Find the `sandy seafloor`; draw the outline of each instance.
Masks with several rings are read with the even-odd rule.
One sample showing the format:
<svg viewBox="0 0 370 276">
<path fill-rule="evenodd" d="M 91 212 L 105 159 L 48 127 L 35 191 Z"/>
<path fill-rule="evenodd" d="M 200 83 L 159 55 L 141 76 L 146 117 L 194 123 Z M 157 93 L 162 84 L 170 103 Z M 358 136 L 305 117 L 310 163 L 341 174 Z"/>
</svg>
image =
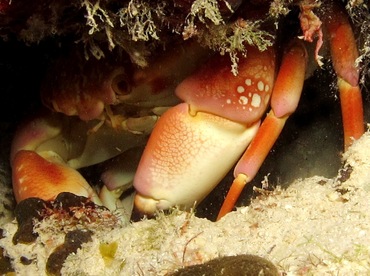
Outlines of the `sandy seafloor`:
<svg viewBox="0 0 370 276">
<path fill-rule="evenodd" d="M 267 192 L 256 197 L 249 206 L 239 208 L 217 222 L 199 218 L 190 213 L 177 211 L 170 215 L 160 215 L 158 219 L 120 225 L 113 228 L 97 227 L 91 241 L 82 245 L 76 254 L 69 255 L 61 271 L 62 275 L 165 275 L 184 266 L 202 263 L 217 257 L 241 254 L 253 254 L 266 258 L 276 265 L 281 275 L 370 275 L 370 133 L 366 132 L 343 156 L 344 171 L 349 172 L 348 165 L 354 169 L 351 173 L 338 172 L 338 176 L 330 179 L 319 176 L 296 180 L 286 189 L 277 188 L 274 192 Z M 4 217 L 3 221 L 9 221 L 2 226 L 4 238 L 0 239 L 0 245 L 12 260 L 17 275 L 46 275 L 45 264 L 48 257 L 55 248 L 63 242 L 65 234 L 50 226 L 54 222 L 44 221 L 36 230 L 39 235 L 36 242 L 28 245 L 11 243 L 18 224 L 9 217 Z M 116 252 L 109 257 L 102 258 L 101 244 L 118 245 Z M 30 265 L 22 264 L 20 260 L 22 256 L 32 261 Z"/>
</svg>

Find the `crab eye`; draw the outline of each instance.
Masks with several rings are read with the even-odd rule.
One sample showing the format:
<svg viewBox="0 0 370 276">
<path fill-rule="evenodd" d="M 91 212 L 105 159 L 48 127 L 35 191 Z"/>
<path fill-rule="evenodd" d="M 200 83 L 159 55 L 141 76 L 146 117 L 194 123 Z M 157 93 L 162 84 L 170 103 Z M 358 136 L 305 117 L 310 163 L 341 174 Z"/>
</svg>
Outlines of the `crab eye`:
<svg viewBox="0 0 370 276">
<path fill-rule="evenodd" d="M 115 94 L 119 96 L 125 96 L 130 94 L 132 90 L 128 80 L 128 78 L 126 74 L 119 74 L 113 78 L 111 86 Z"/>
</svg>

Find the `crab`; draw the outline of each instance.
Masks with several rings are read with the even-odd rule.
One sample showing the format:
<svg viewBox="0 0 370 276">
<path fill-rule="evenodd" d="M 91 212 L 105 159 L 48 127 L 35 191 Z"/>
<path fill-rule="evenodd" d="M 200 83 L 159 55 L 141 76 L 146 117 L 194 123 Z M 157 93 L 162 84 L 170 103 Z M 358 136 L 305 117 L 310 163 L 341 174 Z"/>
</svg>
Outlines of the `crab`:
<svg viewBox="0 0 370 276">
<path fill-rule="evenodd" d="M 88 72 L 79 79 L 65 82 L 68 72 L 56 79 L 50 77 L 43 90 L 43 102 L 52 110 L 30 119 L 16 133 L 12 146 L 11 159 L 14 194 L 17 202 L 30 197 L 39 197 L 45 200 L 52 200 L 61 192 L 69 192 L 88 197 L 98 204 L 103 204 L 113 210 L 119 208 L 119 198 L 123 190 L 133 183 L 136 193 L 134 201 L 135 209 L 147 215 L 176 206 L 187 209 L 202 201 L 236 163 L 234 174 L 235 178 L 221 208 L 218 219 L 231 211 L 242 190 L 255 176 L 283 128 L 287 120 L 297 107 L 311 59 L 321 62 L 319 54 L 323 38 L 328 37 L 333 65 L 338 78 L 337 82 L 341 103 L 344 130 L 345 150 L 364 133 L 362 98 L 358 82 L 360 73 L 354 62 L 358 55 L 354 36 L 347 15 L 335 4 L 329 5 L 330 17 L 326 16 L 322 28 L 320 19 L 313 14 L 314 4 L 301 2 L 301 18 L 303 36 L 284 44 L 284 50 L 281 58 L 276 44 L 263 51 L 252 45 L 245 45 L 248 54 L 239 57 L 237 75 L 230 72 L 230 57 L 210 53 L 196 43 L 186 43 L 167 52 L 146 69 L 122 67 L 104 67 L 95 72 L 94 66 L 88 65 Z M 102 176 L 104 185 L 98 196 L 77 169 L 103 162 L 112 158 L 116 161 Z M 312 52 L 307 46 L 316 37 L 320 37 Z M 244 21 L 237 20 L 227 24 L 239 24 Z"/>
</svg>

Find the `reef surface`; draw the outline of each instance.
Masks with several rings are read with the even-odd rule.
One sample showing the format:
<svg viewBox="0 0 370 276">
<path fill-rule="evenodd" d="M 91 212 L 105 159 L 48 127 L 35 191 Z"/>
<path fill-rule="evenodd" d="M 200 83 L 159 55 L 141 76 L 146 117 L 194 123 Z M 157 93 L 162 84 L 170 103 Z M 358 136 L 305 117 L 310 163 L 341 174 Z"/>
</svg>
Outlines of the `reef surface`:
<svg viewBox="0 0 370 276">
<path fill-rule="evenodd" d="M 272 191 L 256 188 L 259 195 L 246 207 L 239 208 L 217 222 L 212 222 L 206 219 L 198 218 L 192 213 L 175 210 L 169 215 L 160 214 L 158 218 L 127 224 L 119 224 L 101 227 L 97 223 L 93 228 L 93 233 L 74 253 L 67 256 L 60 271 L 61 275 L 168 275 L 185 266 L 199 264 L 223 256 L 231 256 L 245 254 L 257 255 L 271 261 L 281 274 L 288 275 L 366 275 L 370 273 L 370 216 L 368 212 L 370 192 L 370 156 L 368 152 L 370 145 L 370 132 L 366 132 L 343 156 L 344 164 L 336 177 L 330 179 L 319 176 L 295 180 L 286 190 L 279 187 Z M 60 230 L 60 222 L 53 221 L 54 217 L 49 217 L 37 225 L 34 230 L 39 236 L 33 243 L 14 245 L 12 240 L 17 228 L 15 220 L 3 224 L 3 237 L 0 241 L 0 245 L 9 258 L 17 275 L 46 275 L 46 264 L 50 255 L 65 242 L 66 234 Z"/>
</svg>

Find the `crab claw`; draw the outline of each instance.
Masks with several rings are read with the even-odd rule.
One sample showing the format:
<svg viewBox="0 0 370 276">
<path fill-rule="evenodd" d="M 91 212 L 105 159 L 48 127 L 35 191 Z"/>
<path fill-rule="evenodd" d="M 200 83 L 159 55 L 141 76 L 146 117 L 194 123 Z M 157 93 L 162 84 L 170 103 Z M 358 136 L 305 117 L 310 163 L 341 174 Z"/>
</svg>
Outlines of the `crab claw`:
<svg viewBox="0 0 370 276">
<path fill-rule="evenodd" d="M 144 152 L 134 179 L 134 186 L 137 192 L 135 199 L 135 206 L 137 210 L 145 214 L 151 215 L 158 209 L 167 209 L 175 205 L 185 209 L 193 207 L 194 203 L 199 203 L 223 178 L 240 157 L 256 133 L 260 123 L 260 118 L 264 113 L 269 100 L 275 72 L 274 65 L 274 52 L 270 49 L 262 53 L 251 47 L 248 51 L 248 57 L 241 59 L 239 66 L 239 76 L 234 76 L 230 71 L 227 57 L 217 57 L 208 62 L 194 74 L 183 81 L 176 89 L 176 94 L 186 102 L 169 109 L 158 121 L 151 135 Z"/>
<path fill-rule="evenodd" d="M 258 129 L 259 122 L 249 127 L 208 113 L 198 112 L 195 116 L 189 115 L 189 105 L 184 103 L 171 109 L 160 118 L 145 149 L 144 153 L 134 180 L 134 185 L 137 191 L 135 202 L 136 208 L 145 214 L 152 214 L 158 209 L 167 209 L 175 205 L 188 209 L 194 205 L 194 201 L 200 202 L 221 180 L 240 156 Z M 209 166 L 212 166 L 212 173 L 209 173 Z"/>
<path fill-rule="evenodd" d="M 54 200 L 60 192 L 68 191 L 77 195 L 84 196 L 91 199 L 94 203 L 102 205 L 98 197 L 90 186 L 82 176 L 75 170 L 61 163 L 56 155 L 51 155 L 47 158 L 52 159 L 54 162 L 49 161 L 33 151 L 21 150 L 16 153 L 13 162 L 13 172 L 12 176 L 14 193 L 17 203 L 27 198 L 36 197 L 46 200 Z"/>
<path fill-rule="evenodd" d="M 27 198 L 34 197 L 40 198 L 44 200 L 54 200 L 60 192 L 69 192 L 89 198 L 95 203 L 101 205 L 101 201 L 87 182 L 67 161 L 71 158 L 69 150 L 70 148 L 74 153 L 78 152 L 77 139 L 74 140 L 75 145 L 67 143 L 65 129 L 69 128 L 66 120 L 61 120 L 59 114 L 41 113 L 20 125 L 12 142 L 10 161 L 12 168 L 12 176 L 13 190 L 17 203 Z"/>
</svg>

